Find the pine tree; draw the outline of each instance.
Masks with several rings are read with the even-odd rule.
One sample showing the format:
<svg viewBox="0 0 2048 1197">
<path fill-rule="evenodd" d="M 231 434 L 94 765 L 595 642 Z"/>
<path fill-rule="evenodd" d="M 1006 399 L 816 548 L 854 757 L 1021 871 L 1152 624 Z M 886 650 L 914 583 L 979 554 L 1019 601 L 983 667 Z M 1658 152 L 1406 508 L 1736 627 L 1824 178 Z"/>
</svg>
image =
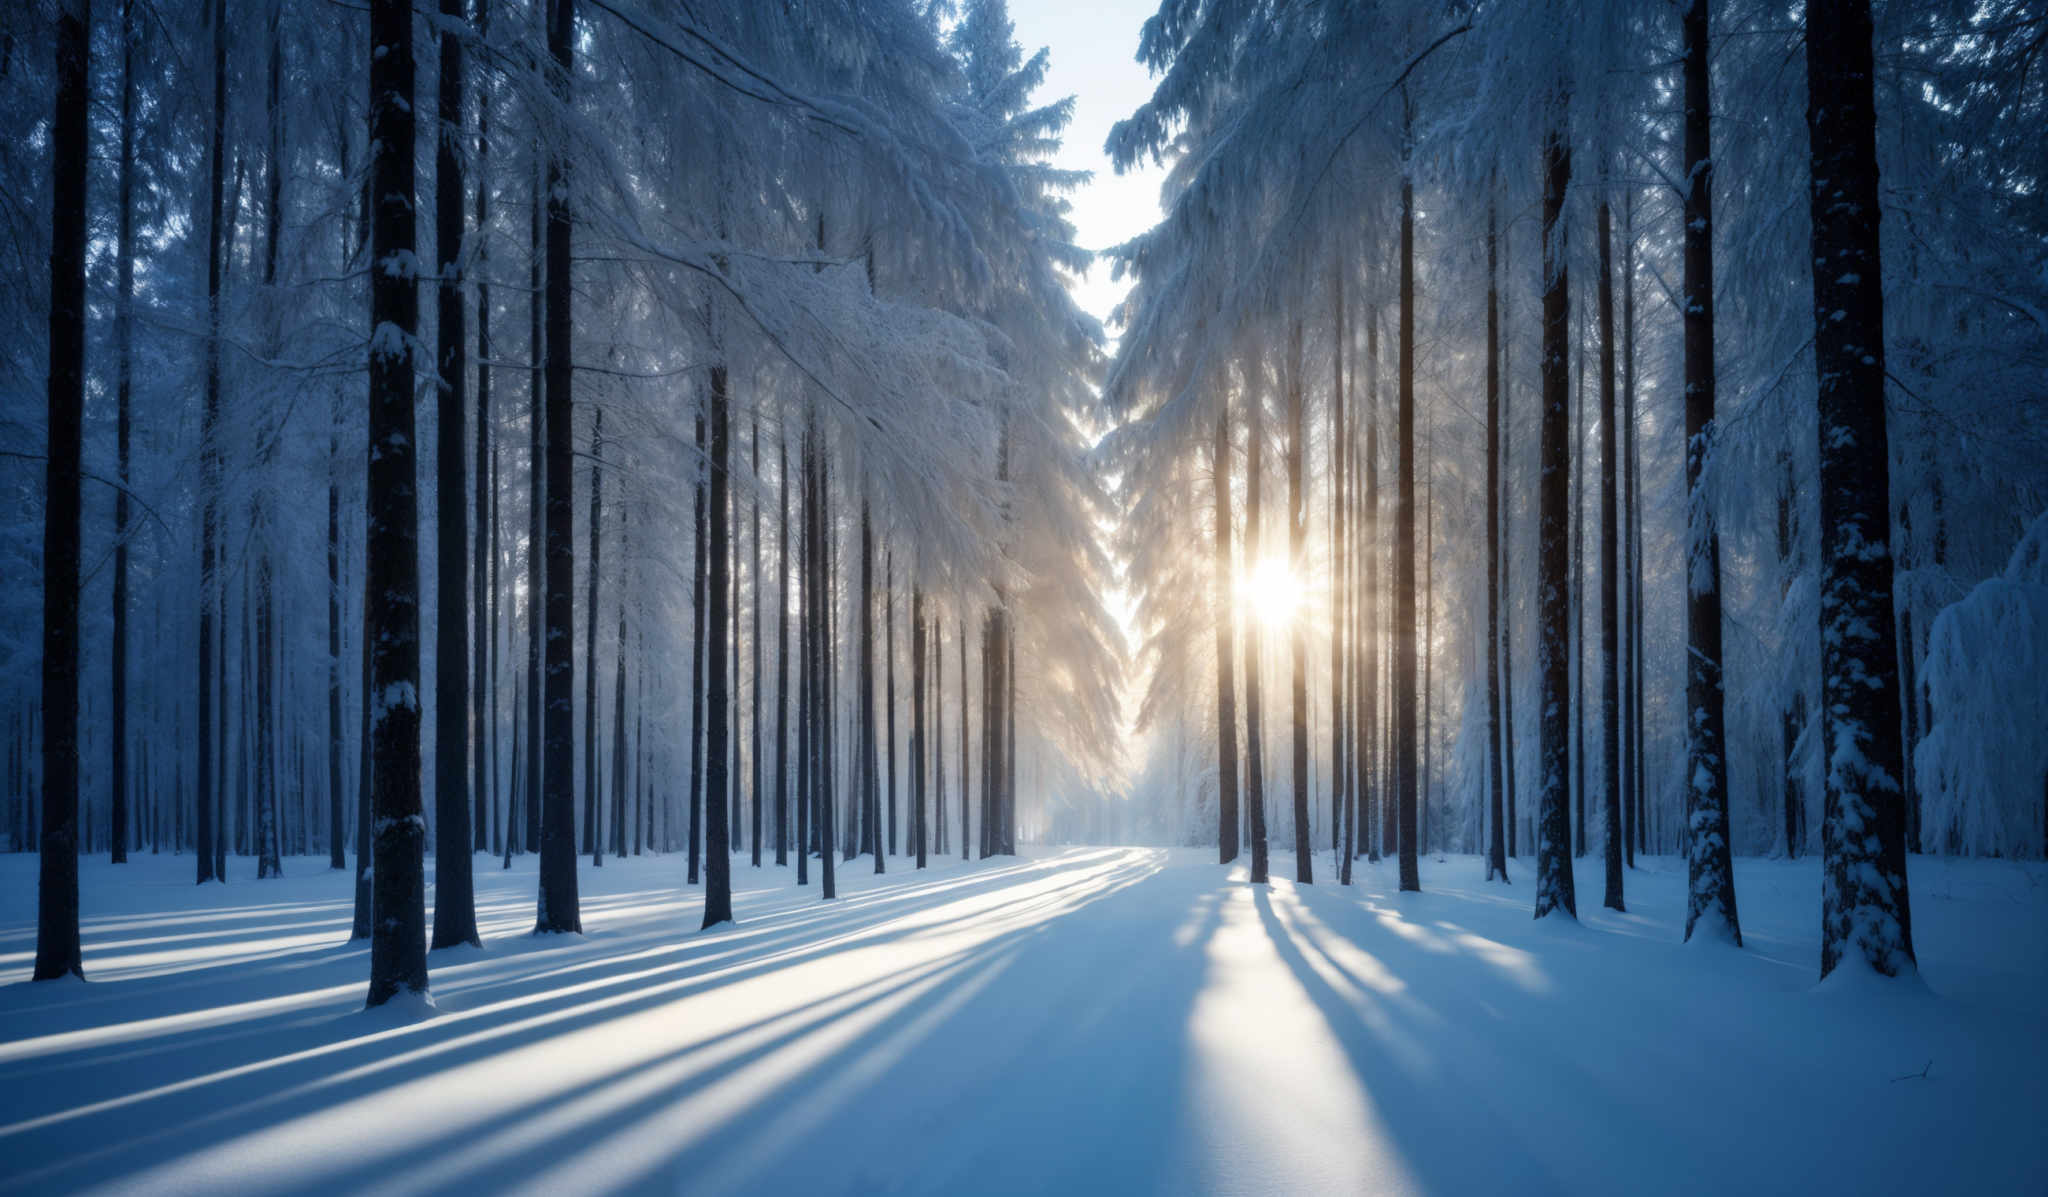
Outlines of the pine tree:
<svg viewBox="0 0 2048 1197">
<path fill-rule="evenodd" d="M 1686 459 L 1688 510 L 1686 818 L 1689 886 L 1685 939 L 1690 940 L 1702 917 L 1708 920 L 1714 933 L 1741 945 L 1731 860 L 1723 704 L 1719 544 L 1706 477 L 1717 433 L 1715 419 L 1714 303 L 1710 126 L 1708 12 L 1707 0 L 1692 0 L 1682 16 L 1683 47 L 1685 196 L 1683 295 Z"/>
<path fill-rule="evenodd" d="M 1542 405 L 1539 453 L 1538 645 L 1540 793 L 1536 842 L 1537 866 L 1535 917 L 1540 919 L 1556 911 L 1577 918 L 1569 836 L 1569 632 L 1567 492 L 1570 448 L 1569 297 L 1563 210 L 1571 173 L 1571 152 L 1562 129 L 1554 124 L 1546 131 L 1543 147 L 1542 266 Z"/>
<path fill-rule="evenodd" d="M 373 0 L 370 10 L 371 308 L 365 639 L 369 646 L 372 704 L 367 730 L 373 757 L 374 912 L 367 1005 L 374 1008 L 403 993 L 427 993 L 424 863 L 425 832 L 420 781 L 421 740 L 417 473 L 413 350 L 419 322 L 415 197 L 415 70 L 412 9 L 404 0 Z"/>
<path fill-rule="evenodd" d="M 1893 586 L 1888 513 L 1889 455 L 1885 408 L 1885 351 L 1871 11 L 1867 0 L 1815 0 L 1807 10 L 1806 37 L 1815 349 L 1819 391 L 1822 688 L 1819 710 L 1826 761 L 1823 829 L 1822 978 L 1846 960 L 1860 959 L 1879 974 L 1893 976 L 1916 970 L 1907 875 L 1897 655 L 1891 610 Z"/>
<path fill-rule="evenodd" d="M 79 920 L 79 771 L 78 748 L 80 584 L 82 524 L 81 485 L 85 388 L 87 122 L 89 99 L 89 0 L 71 0 L 57 13 L 57 92 L 51 132 L 52 161 L 47 480 L 43 545 L 43 617 L 41 678 L 42 744 L 42 802 L 35 981 L 83 975 Z"/>
</svg>

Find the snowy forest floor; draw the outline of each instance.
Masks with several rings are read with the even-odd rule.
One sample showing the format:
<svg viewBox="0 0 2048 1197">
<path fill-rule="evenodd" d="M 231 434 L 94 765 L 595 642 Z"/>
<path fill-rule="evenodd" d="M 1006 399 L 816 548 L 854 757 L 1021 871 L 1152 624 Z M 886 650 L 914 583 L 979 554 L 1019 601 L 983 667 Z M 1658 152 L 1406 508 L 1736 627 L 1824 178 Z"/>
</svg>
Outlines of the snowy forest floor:
<svg viewBox="0 0 2048 1197">
<path fill-rule="evenodd" d="M 1254 891 L 1202 850 L 1071 848 L 875 877 L 868 862 L 841 866 L 839 902 L 825 906 L 782 871 L 734 864 L 736 925 L 699 934 L 699 892 L 679 887 L 679 856 L 582 864 L 582 937 L 533 937 L 534 860 L 476 862 L 483 947 L 433 953 L 434 1018 L 361 1012 L 368 948 L 348 943 L 351 885 L 319 859 L 289 859 L 285 880 L 254 882 L 251 861 L 231 861 L 231 886 L 195 888 L 187 856 L 83 863 L 87 983 L 32 984 L 36 858 L 0 857 L 0 1192 L 555 1192 L 631 1189 L 721 1193 L 2048 1192 L 2048 867 L 1914 858 L 1911 874 L 1923 985 L 1844 977 L 1818 988 L 1818 862 L 1738 861 L 1746 949 L 1682 943 L 1683 865 L 1655 858 L 1628 875 L 1630 913 L 1601 910 L 1598 859 L 1577 862 L 1582 926 L 1532 923 L 1527 858 L 1509 888 L 1485 885 L 1475 857 L 1426 859 L 1422 895 L 1396 893 L 1392 865 L 1365 866 L 1347 891 L 1318 857 L 1318 885 L 1296 887 L 1292 856 L 1274 854 L 1272 888 Z"/>
</svg>

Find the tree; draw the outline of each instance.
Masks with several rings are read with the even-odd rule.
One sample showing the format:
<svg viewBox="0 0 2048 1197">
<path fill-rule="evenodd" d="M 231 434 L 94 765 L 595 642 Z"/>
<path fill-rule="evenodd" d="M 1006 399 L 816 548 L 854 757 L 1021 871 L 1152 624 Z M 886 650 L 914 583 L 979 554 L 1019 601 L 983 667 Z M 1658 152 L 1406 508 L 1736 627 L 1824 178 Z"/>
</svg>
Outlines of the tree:
<svg viewBox="0 0 2048 1197">
<path fill-rule="evenodd" d="M 573 708 L 574 704 L 574 542 L 572 492 L 573 444 L 571 270 L 571 217 L 566 157 L 558 145 L 549 155 L 547 170 L 545 334 L 545 426 L 546 464 L 544 721 L 541 733 L 543 762 L 538 787 L 542 820 L 540 839 L 540 878 L 536 932 L 581 933 L 576 868 Z M 549 79 L 557 102 L 566 106 L 571 88 L 575 0 L 552 0 L 547 43 L 553 64 Z"/>
<path fill-rule="evenodd" d="M 207 253 L 207 340 L 201 424 L 201 484 L 202 492 L 197 736 L 198 766 L 194 800 L 197 884 L 223 879 L 214 850 L 219 799 L 215 691 L 216 626 L 221 616 L 217 569 L 220 469 L 218 436 L 221 380 L 221 307 L 226 76 L 225 0 L 214 0 L 210 12 L 213 78 L 213 100 L 209 125 Z"/>
<path fill-rule="evenodd" d="M 440 13 L 435 199 L 437 370 L 437 546 L 435 728 L 435 902 L 432 946 L 481 945 L 474 912 L 470 810 L 469 606 L 467 492 L 465 473 L 467 340 L 462 271 L 466 196 L 460 145 L 464 130 L 463 0 L 441 0 Z"/>
<path fill-rule="evenodd" d="M 1248 829 L 1252 857 L 1249 880 L 1253 884 L 1268 883 L 1268 843 L 1264 804 L 1264 754 L 1260 670 L 1260 636 L 1256 619 L 1248 626 L 1246 650 L 1246 714 Z M 1248 433 L 1246 503 L 1246 557 L 1255 560 L 1259 551 L 1262 478 L 1262 460 L 1264 456 L 1264 399 L 1255 382 L 1248 390 Z"/>
<path fill-rule="evenodd" d="M 1857 958 L 1883 976 L 1915 971 L 1905 847 L 1905 812 L 1889 521 L 1889 450 L 1885 408 L 1885 353 L 1871 13 L 1867 0 L 1814 0 L 1806 21 L 1811 230 L 1820 459 L 1822 701 L 1820 711 L 1825 757 L 1821 977 Z"/>
<path fill-rule="evenodd" d="M 583 850 L 591 854 L 593 867 L 602 866 L 602 842 L 600 836 L 601 789 L 597 751 L 597 624 L 601 559 L 603 408 L 597 408 L 592 418 L 589 544 L 586 567 L 586 587 L 584 745 L 584 791 Z"/>
<path fill-rule="evenodd" d="M 1503 550 L 1501 527 L 1502 424 L 1497 226 L 1497 202 L 1489 185 L 1486 243 L 1487 269 L 1486 328 L 1486 410 L 1487 638 L 1485 654 L 1488 746 L 1487 777 L 1488 832 L 1487 845 L 1487 880 L 1497 875 L 1508 884 L 1504 835 L 1502 713 L 1504 688 L 1500 617 Z"/>
<path fill-rule="evenodd" d="M 1218 826 L 1220 863 L 1228 864 L 1239 855 L 1237 718 L 1234 679 L 1234 580 L 1231 547 L 1230 465 L 1231 445 L 1227 394 L 1218 394 L 1212 457 L 1212 479 L 1214 502 L 1217 708 L 1216 712 L 1219 810 Z"/>
<path fill-rule="evenodd" d="M 48 408 L 49 442 L 46 481 L 41 689 L 43 791 L 35 981 L 84 975 L 79 925 L 78 834 L 79 587 L 82 527 L 81 486 L 85 376 L 85 300 L 87 121 L 89 97 L 89 0 L 72 0 L 59 11 L 57 23 L 57 95 L 51 132 L 52 172 Z"/>
<path fill-rule="evenodd" d="M 1298 317 L 1290 322 L 1286 393 L 1287 415 L 1288 527 L 1289 575 L 1299 579 L 1305 570 L 1304 547 L 1307 517 L 1306 498 L 1303 483 L 1306 431 L 1304 416 L 1302 326 Z M 1312 883 L 1313 853 L 1309 827 L 1307 663 L 1305 618 L 1298 614 L 1290 623 L 1291 659 L 1293 813 L 1298 884 Z"/>
<path fill-rule="evenodd" d="M 110 858 L 114 864 L 127 861 L 131 780 L 128 759 L 128 639 L 130 500 L 129 494 L 132 423 L 135 236 L 136 42 L 140 35 L 135 0 L 122 0 L 120 11 L 121 76 L 116 227 L 117 287 L 115 321 L 118 486 L 115 503 L 110 700 L 112 793 Z"/>
<path fill-rule="evenodd" d="M 1403 149 L 1400 220 L 1399 407 L 1396 420 L 1398 482 L 1393 525 L 1392 604 L 1394 747 L 1399 848 L 1399 884 L 1402 891 L 1420 891 L 1417 851 L 1416 687 L 1415 456 L 1414 206 L 1411 150 Z M 1403 97 L 1403 141 L 1411 124 L 1408 101 Z"/>
<path fill-rule="evenodd" d="M 1693 0 L 1682 13 L 1684 96 L 1684 252 L 1683 293 L 1686 459 L 1688 512 L 1686 808 L 1689 876 L 1686 938 L 1689 942 L 1703 917 L 1714 934 L 1741 945 L 1733 879 L 1728 809 L 1723 691 L 1719 540 L 1706 479 L 1716 434 L 1715 419 L 1714 306 L 1708 18 L 1707 0 Z"/>
<path fill-rule="evenodd" d="M 413 348 L 419 315 L 415 198 L 415 72 L 412 7 L 401 0 L 373 0 L 370 10 L 371 277 L 365 638 L 369 646 L 372 705 L 367 731 L 373 758 L 374 911 L 368 1007 L 377 1007 L 406 992 L 425 996 L 428 989 L 424 903 L 424 822 L 420 783 L 420 708 L 418 518 Z"/>
<path fill-rule="evenodd" d="M 1620 766 L 1617 461 L 1615 414 L 1616 394 L 1610 208 L 1604 189 L 1596 210 L 1599 262 L 1598 300 L 1601 350 L 1599 415 L 1600 467 L 1601 704 L 1600 708 L 1604 881 L 1603 906 L 1619 911 L 1626 910 L 1623 889 Z"/>
<path fill-rule="evenodd" d="M 722 361 L 711 368 L 709 428 L 710 449 L 708 579 L 709 606 L 707 615 L 710 643 L 706 703 L 709 715 L 705 748 L 707 767 L 705 890 L 702 927 L 733 921 L 730 881 L 731 856 L 726 795 L 733 782 L 728 744 L 731 735 L 726 646 L 736 627 L 729 608 L 730 591 L 729 430 L 728 368 Z"/>
<path fill-rule="evenodd" d="M 1540 780 L 1535 918 L 1558 912 L 1577 918 L 1569 836 L 1569 633 L 1567 484 L 1570 461 L 1569 302 L 1563 210 L 1571 173 L 1571 151 L 1556 113 L 1543 141 L 1542 260 L 1542 406 L 1539 445 L 1538 651 Z"/>
</svg>

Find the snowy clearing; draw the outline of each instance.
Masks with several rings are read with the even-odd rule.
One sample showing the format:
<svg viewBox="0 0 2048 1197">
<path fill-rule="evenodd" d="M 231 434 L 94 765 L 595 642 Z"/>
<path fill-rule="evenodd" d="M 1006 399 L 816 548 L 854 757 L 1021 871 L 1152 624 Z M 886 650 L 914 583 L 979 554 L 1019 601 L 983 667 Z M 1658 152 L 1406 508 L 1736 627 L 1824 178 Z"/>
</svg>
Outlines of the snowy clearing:
<svg viewBox="0 0 2048 1197">
<path fill-rule="evenodd" d="M 1204 851 L 1097 847 L 875 877 L 866 861 L 841 866 L 842 901 L 823 906 L 779 870 L 734 866 L 738 927 L 696 933 L 698 893 L 677 887 L 681 858 L 641 858 L 582 867 L 584 937 L 534 938 L 532 857 L 506 872 L 479 857 L 478 910 L 486 947 L 433 954 L 434 1017 L 362 1013 L 367 946 L 348 944 L 349 883 L 314 859 L 288 860 L 285 881 L 194 888 L 186 857 L 84 862 L 86 983 L 31 984 L 35 859 L 0 859 L 0 1191 L 15 1192 L 493 1192 L 888 1193 L 2048 1192 L 2048 866 L 1914 859 L 1916 933 L 1925 985 L 1875 985 L 1849 975 L 1816 988 L 1818 862 L 1737 861 L 1746 949 L 1682 945 L 1683 869 L 1662 858 L 1629 875 L 1631 913 L 1587 909 L 1581 928 L 1532 923 L 1527 860 L 1508 889 L 1483 885 L 1475 857 L 1425 860 L 1423 895 L 1397 895 L 1392 865 L 1361 866 L 1358 886 L 1294 887 L 1292 858 L 1275 857 L 1271 890 L 1253 890 Z M 1593 893 L 1600 862 L 1585 860 L 1580 892 Z"/>
</svg>

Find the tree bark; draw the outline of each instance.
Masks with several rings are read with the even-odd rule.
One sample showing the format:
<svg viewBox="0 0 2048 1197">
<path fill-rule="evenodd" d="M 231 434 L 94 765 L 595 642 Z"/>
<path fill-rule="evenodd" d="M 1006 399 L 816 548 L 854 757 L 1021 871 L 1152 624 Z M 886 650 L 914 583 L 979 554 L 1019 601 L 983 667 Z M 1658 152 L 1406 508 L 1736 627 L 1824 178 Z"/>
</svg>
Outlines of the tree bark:
<svg viewBox="0 0 2048 1197">
<path fill-rule="evenodd" d="M 419 323 L 415 196 L 415 70 L 412 8 L 401 0 L 373 0 L 371 7 L 370 106 L 372 246 L 366 535 L 367 599 L 364 626 L 370 654 L 372 707 L 368 731 L 372 744 L 375 865 L 368 1007 L 376 1007 L 403 993 L 426 994 L 428 987 L 424 906 L 424 824 L 420 777 L 421 740 L 417 473 L 413 350 Z"/>
<path fill-rule="evenodd" d="M 574 747 L 574 572 L 571 260 L 571 221 L 566 160 L 559 146 L 549 156 L 547 171 L 545 334 L 546 519 L 543 764 L 539 790 L 541 800 L 540 879 L 536 931 L 540 933 L 581 933 L 576 865 Z M 547 41 L 553 62 L 550 79 L 557 103 L 568 106 L 572 73 L 575 0 L 553 0 Z"/>
<path fill-rule="evenodd" d="M 1554 124 L 1545 134 L 1543 151 L 1544 183 L 1542 219 L 1542 409 L 1539 454 L 1538 644 L 1540 781 L 1535 916 L 1538 920 L 1556 911 L 1576 919 L 1569 822 L 1570 679 L 1568 477 L 1570 463 L 1569 298 L 1563 211 L 1571 170 L 1570 148 L 1563 130 Z"/>
<path fill-rule="evenodd" d="M 1228 864 L 1239 856 L 1238 758 L 1235 686 L 1234 599 L 1235 579 L 1231 553 L 1232 522 L 1230 500 L 1230 443 L 1228 394 L 1219 396 L 1212 450 L 1212 478 L 1214 499 L 1217 683 L 1217 721 L 1219 817 L 1219 863 Z"/>
<path fill-rule="evenodd" d="M 1397 417 L 1398 488 L 1395 506 L 1392 593 L 1394 661 L 1393 695 L 1400 890 L 1419 891 L 1417 799 L 1415 502 L 1414 277 L 1414 213 L 1412 168 L 1404 155 L 1401 191 L 1400 345 L 1399 411 Z M 1410 124 L 1404 98 L 1404 137 Z"/>
<path fill-rule="evenodd" d="M 1916 970 L 1906 858 L 1906 824 L 1890 543 L 1882 279 L 1871 13 L 1867 0 L 1814 0 L 1807 13 L 1808 124 L 1811 153 L 1810 195 L 1820 458 L 1822 700 L 1819 705 L 1825 760 L 1821 976 L 1857 958 L 1886 977 Z"/>
<path fill-rule="evenodd" d="M 1487 841 L 1487 881 L 1497 875 L 1508 884 L 1504 836 L 1503 781 L 1501 619 L 1501 482 L 1502 413 L 1500 400 L 1497 211 L 1495 198 L 1490 186 L 1487 215 L 1486 377 L 1487 597 L 1487 643 L 1485 659 L 1487 699 L 1488 779 L 1486 800 L 1489 823 Z"/>
<path fill-rule="evenodd" d="M 1719 542 L 1707 477 L 1717 434 L 1715 420 L 1714 304 L 1710 127 L 1708 4 L 1694 0 L 1682 15 L 1684 102 L 1685 211 L 1683 273 L 1686 457 L 1688 508 L 1686 824 L 1689 885 L 1685 938 L 1689 941 L 1703 918 L 1713 934 L 1741 944 L 1731 860 L 1723 698 Z"/>
<path fill-rule="evenodd" d="M 1603 192 L 1597 211 L 1599 246 L 1600 406 L 1599 410 L 1601 542 L 1600 546 L 1601 676 L 1601 782 L 1605 879 L 1603 905 L 1618 911 L 1625 911 L 1619 773 L 1620 746 L 1618 588 L 1618 543 L 1616 401 L 1610 206 Z"/>
<path fill-rule="evenodd" d="M 735 628 L 728 605 L 731 565 L 729 495 L 729 406 L 727 366 L 721 363 L 711 368 L 708 582 L 709 602 L 707 621 L 711 646 L 705 701 L 709 714 L 706 747 L 707 773 L 705 887 L 702 927 L 733 921 L 730 879 L 731 854 L 726 796 L 732 783 L 728 745 L 731 738 L 728 663 L 724 649 Z"/>
<path fill-rule="evenodd" d="M 589 546 L 587 561 L 585 620 L 584 788 L 583 851 L 589 853 L 594 867 L 602 867 L 602 841 L 600 832 L 601 788 L 597 750 L 597 633 L 600 591 L 602 507 L 603 408 L 593 411 L 589 516 Z"/>
<path fill-rule="evenodd" d="M 79 924 L 78 835 L 79 795 L 78 733 L 82 511 L 81 490 L 85 372 L 87 197 L 90 14 L 88 0 L 71 0 L 57 13 L 57 93 L 51 133 L 52 179 L 47 463 L 43 553 L 43 617 L 40 704 L 42 712 L 42 826 L 39 844 L 38 925 L 34 980 L 84 975 Z"/>
</svg>

